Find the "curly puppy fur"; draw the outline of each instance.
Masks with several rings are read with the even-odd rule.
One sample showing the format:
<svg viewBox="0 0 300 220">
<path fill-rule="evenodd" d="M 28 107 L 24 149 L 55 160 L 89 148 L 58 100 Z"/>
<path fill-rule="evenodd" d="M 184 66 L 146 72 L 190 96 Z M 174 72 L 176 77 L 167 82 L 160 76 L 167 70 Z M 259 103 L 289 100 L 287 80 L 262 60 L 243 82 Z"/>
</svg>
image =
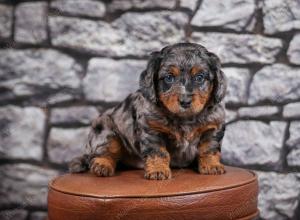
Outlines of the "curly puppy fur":
<svg viewBox="0 0 300 220">
<path fill-rule="evenodd" d="M 98 176 L 110 176 L 114 175 L 118 160 L 135 168 L 145 168 L 145 178 L 161 180 L 171 178 L 171 172 L 170 167 L 186 167 L 197 159 L 200 174 L 221 174 L 225 172 L 224 167 L 220 162 L 221 144 L 225 129 L 224 122 L 225 115 L 224 107 L 221 103 L 226 91 L 226 80 L 221 68 L 220 61 L 216 55 L 208 51 L 201 45 L 189 43 L 180 43 L 163 48 L 160 52 L 153 52 L 145 70 L 141 73 L 139 89 L 134 93 L 129 95 L 125 100 L 116 106 L 106 111 L 93 121 L 84 155 L 73 160 L 69 167 L 71 172 L 82 172 L 88 170 Z"/>
</svg>

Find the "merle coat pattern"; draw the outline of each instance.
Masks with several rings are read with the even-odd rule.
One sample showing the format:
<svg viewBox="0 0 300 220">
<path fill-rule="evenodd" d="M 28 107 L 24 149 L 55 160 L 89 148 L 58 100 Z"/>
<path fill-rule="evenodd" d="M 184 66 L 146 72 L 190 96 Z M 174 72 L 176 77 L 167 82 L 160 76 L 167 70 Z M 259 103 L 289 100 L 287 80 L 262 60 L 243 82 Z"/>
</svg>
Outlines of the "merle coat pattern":
<svg viewBox="0 0 300 220">
<path fill-rule="evenodd" d="M 202 174 L 221 174 L 226 171 L 220 161 L 221 144 L 225 129 L 224 122 L 225 116 L 224 107 L 221 102 L 226 92 L 226 80 L 221 68 L 220 61 L 216 55 L 208 51 L 201 45 L 189 43 L 180 43 L 163 48 L 161 51 L 152 53 L 145 70 L 141 73 L 139 89 L 116 106 L 107 110 L 93 121 L 84 155 L 73 160 L 69 167 L 71 172 L 82 172 L 88 170 L 98 176 L 112 176 L 115 172 L 118 161 L 136 168 L 144 168 L 146 179 L 171 179 L 171 172 L 170 167 L 187 167 L 194 161 L 198 161 L 198 171 Z"/>
</svg>

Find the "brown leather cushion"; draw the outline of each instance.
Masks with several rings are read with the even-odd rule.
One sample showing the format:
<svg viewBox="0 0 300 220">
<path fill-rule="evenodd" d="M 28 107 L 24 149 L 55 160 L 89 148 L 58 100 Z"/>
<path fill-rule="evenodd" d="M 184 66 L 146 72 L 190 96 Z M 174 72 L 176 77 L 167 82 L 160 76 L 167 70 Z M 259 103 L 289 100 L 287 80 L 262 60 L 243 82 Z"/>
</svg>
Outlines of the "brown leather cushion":
<svg viewBox="0 0 300 220">
<path fill-rule="evenodd" d="M 69 174 L 61 176 L 51 181 L 49 185 L 48 204 L 48 210 L 49 220 L 61 220 L 76 219 L 80 220 L 103 219 L 107 220 L 112 219 L 196 219 L 219 219 L 223 220 L 230 219 L 252 219 L 258 214 L 257 205 L 258 186 L 257 177 L 253 172 L 239 168 L 227 167 L 227 173 L 223 175 L 201 175 L 189 169 L 183 169 L 173 170 L 173 179 L 162 181 L 149 180 L 143 179 L 143 170 L 122 171 L 118 172 L 116 176 L 103 178 L 94 176 L 90 174 Z"/>
</svg>

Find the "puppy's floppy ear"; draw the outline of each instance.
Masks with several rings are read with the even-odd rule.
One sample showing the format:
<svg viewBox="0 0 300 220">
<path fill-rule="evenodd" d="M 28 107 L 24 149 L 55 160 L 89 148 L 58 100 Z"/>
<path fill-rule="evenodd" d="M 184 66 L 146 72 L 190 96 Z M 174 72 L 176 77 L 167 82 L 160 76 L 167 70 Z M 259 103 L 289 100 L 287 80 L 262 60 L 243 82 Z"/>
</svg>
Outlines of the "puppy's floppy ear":
<svg viewBox="0 0 300 220">
<path fill-rule="evenodd" d="M 220 60 L 214 53 L 208 52 L 209 60 L 209 64 L 211 69 L 215 74 L 214 82 L 213 95 L 214 96 L 213 98 L 215 103 L 220 103 L 224 97 L 226 93 L 227 85 L 227 81 L 225 76 L 222 70 L 221 69 L 221 64 Z"/>
<path fill-rule="evenodd" d="M 140 76 L 139 82 L 139 86 L 141 91 L 145 97 L 149 99 L 150 101 L 154 102 L 158 101 L 156 99 L 155 82 L 157 75 L 157 73 L 159 70 L 161 59 L 161 53 L 159 52 L 152 52 L 149 60 L 147 65 L 147 69 L 142 72 Z"/>
</svg>

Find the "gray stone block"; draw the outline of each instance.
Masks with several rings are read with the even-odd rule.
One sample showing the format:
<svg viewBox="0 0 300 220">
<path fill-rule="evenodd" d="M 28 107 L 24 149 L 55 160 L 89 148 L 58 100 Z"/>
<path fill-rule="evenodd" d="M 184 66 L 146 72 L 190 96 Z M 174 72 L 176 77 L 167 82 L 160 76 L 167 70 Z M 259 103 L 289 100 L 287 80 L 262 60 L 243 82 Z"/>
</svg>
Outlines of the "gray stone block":
<svg viewBox="0 0 300 220">
<path fill-rule="evenodd" d="M 289 46 L 287 54 L 291 63 L 296 64 L 300 64 L 300 34 L 296 34 L 291 41 Z M 299 21 L 299 26 L 300 24 L 300 19 Z"/>
<path fill-rule="evenodd" d="M 196 0 L 180 0 L 180 7 L 190 9 L 192 11 L 194 11 L 196 9 L 198 1 Z"/>
<path fill-rule="evenodd" d="M 98 17 L 102 17 L 105 15 L 106 11 L 106 7 L 104 3 L 99 1 L 91 0 L 80 1 L 76 0 L 53 0 L 55 1 L 51 1 L 51 8 L 56 9 L 60 12 L 66 13 L 77 16 L 85 16 Z"/>
<path fill-rule="evenodd" d="M 258 106 L 254 107 L 243 107 L 239 108 L 238 113 L 240 118 L 241 117 L 247 117 L 251 118 L 264 117 L 269 117 L 273 116 L 277 114 L 279 114 L 280 110 L 279 107 L 275 106 Z"/>
<path fill-rule="evenodd" d="M 148 56 L 152 51 L 159 50 L 164 46 L 184 40 L 184 27 L 188 22 L 188 16 L 181 12 L 160 11 L 162 12 L 151 12 L 143 13 L 129 12 L 124 14 L 113 22 L 111 24 L 103 21 L 93 21 L 85 19 L 58 17 L 50 17 L 49 20 L 51 31 L 52 44 L 56 46 L 69 48 L 80 51 L 99 55 L 112 56 L 129 56 L 129 55 L 141 57 Z"/>
<path fill-rule="evenodd" d="M 294 214 L 297 207 L 300 194 L 300 184 L 299 177 L 293 173 L 284 174 L 280 174 L 273 172 L 267 172 L 255 171 L 258 175 L 260 192 L 259 191 L 258 203 L 260 212 L 260 216 L 264 219 L 273 219 L 280 220 L 293 219 Z"/>
<path fill-rule="evenodd" d="M 28 212 L 26 210 L 18 209 L 11 209 L 7 210 L 1 210 L 0 213 L 0 219 L 3 220 L 26 220 L 27 218 Z"/>
<path fill-rule="evenodd" d="M 20 4 L 16 7 L 15 18 L 16 16 L 15 29 L 15 39 L 17 42 L 30 43 L 34 44 L 44 42 L 47 38 L 47 30 L 46 32 L 47 24 L 47 2 L 26 2 Z"/>
<path fill-rule="evenodd" d="M 273 121 L 268 124 L 258 121 L 253 120 L 251 121 L 238 121 L 233 123 L 226 126 L 226 130 L 222 146 L 222 159 L 227 163 L 237 165 L 252 165 L 256 164 L 274 166 L 280 165 L 281 161 L 280 157 L 286 124 L 285 122 Z"/>
<path fill-rule="evenodd" d="M 0 93 L 0 100 L 7 100 L 19 98 L 30 98 L 31 96 L 42 97 L 42 102 L 47 103 L 54 103 L 63 100 L 70 100 L 78 95 L 80 88 L 80 81 L 79 74 L 82 70 L 81 66 L 76 63 L 74 59 L 66 55 L 51 49 L 33 49 L 17 50 L 10 49 L 6 50 L 0 50 L 0 76 L 2 80 L 0 82 L 0 88 L 4 88 L 4 92 Z"/>
<path fill-rule="evenodd" d="M 300 6 L 299 1 L 295 0 L 264 0 L 262 5 L 263 11 L 264 16 L 263 17 L 264 28 L 266 33 L 271 34 L 287 31 L 294 30 L 300 30 Z"/>
<path fill-rule="evenodd" d="M 83 81 L 83 85 L 84 93 L 87 99 L 93 101 L 106 101 L 110 102 L 123 100 L 128 94 L 135 91 L 138 87 L 139 76 L 142 71 L 146 68 L 146 61 L 134 60 L 116 60 L 104 58 L 95 58 L 90 61 L 88 67 L 88 71 Z"/>
<path fill-rule="evenodd" d="M 13 11 L 13 7 L 6 5 L 0 5 L 0 37 L 7 38 L 9 38 L 11 35 L 12 27 Z"/>
<path fill-rule="evenodd" d="M 275 62 L 275 57 L 280 51 L 283 45 L 281 40 L 274 38 L 264 37 L 260 35 L 239 34 L 225 33 L 216 33 L 212 32 L 208 33 L 193 32 L 191 36 L 190 41 L 195 42 L 201 44 L 205 47 L 212 52 L 216 53 L 220 58 L 223 63 L 236 63 L 240 64 L 251 63 L 271 63 Z"/>
<path fill-rule="evenodd" d="M 289 147 L 289 152 L 287 156 L 287 162 L 289 166 L 300 166 L 300 125 L 300 121 L 292 121 L 290 125 L 289 132 L 289 138 L 286 143 Z"/>
<path fill-rule="evenodd" d="M 250 92 L 249 103 L 251 104 L 260 102 L 267 101 L 275 103 L 279 103 L 294 100 L 300 99 L 300 68 L 293 68 L 283 64 L 278 64 L 267 66 L 264 67 L 255 74 L 252 83 L 250 87 Z"/>
<path fill-rule="evenodd" d="M 88 106 L 75 106 L 73 107 L 67 107 L 53 108 L 51 111 L 51 116 L 50 120 L 51 124 L 72 124 L 77 123 L 84 124 L 88 124 L 99 115 L 99 113 L 96 107 Z"/>
<path fill-rule="evenodd" d="M 57 171 L 51 169 L 39 167 L 34 165 L 20 163 L 18 164 L 9 164 L 0 166 L 0 195 L 1 193 L 0 202 L 0 206 L 9 206 L 16 205 L 23 208 L 32 207 L 37 206 L 46 208 L 47 202 L 48 182 L 53 178 L 58 175 Z"/>
<path fill-rule="evenodd" d="M 87 139 L 90 128 L 73 128 L 69 129 L 65 128 L 52 128 L 50 131 L 47 147 L 49 160 L 56 163 L 66 163 L 68 162 L 75 157 L 78 156 L 82 155 L 83 152 L 84 154 L 85 144 L 87 143 Z"/>
<path fill-rule="evenodd" d="M 254 0 L 228 0 L 224 1 L 214 0 L 202 0 L 200 7 L 193 18 L 191 22 L 192 25 L 200 27 L 218 27 L 229 28 L 238 31 L 244 30 L 251 31 L 253 30 L 256 19 L 255 18 L 255 12 L 256 8 Z"/>
<path fill-rule="evenodd" d="M 40 108 L 30 107 L 22 108 L 14 106 L 8 106 L 0 108 L 0 150 L 0 158 L 8 158 L 29 159 L 42 160 L 42 149 L 44 134 L 44 130 L 45 122 L 46 118 L 44 113 Z"/>
<path fill-rule="evenodd" d="M 295 102 L 297 103 L 290 103 L 284 106 L 283 113 L 283 115 L 285 118 L 300 117 L 300 102 Z"/>
<path fill-rule="evenodd" d="M 135 9 L 144 9 L 142 10 L 149 9 L 161 8 L 164 9 L 174 9 L 176 5 L 176 0 L 162 0 L 164 1 L 158 0 L 125 0 L 127 1 L 121 0 L 113 0 L 108 4 L 108 8 L 110 12 L 121 11 L 123 11 Z"/>
<path fill-rule="evenodd" d="M 223 68 L 223 72 L 224 72 L 227 79 L 227 93 L 225 97 L 225 102 L 232 103 L 247 103 L 247 92 L 248 84 L 250 83 L 250 79 L 251 75 L 249 70 L 245 68 Z"/>
</svg>

